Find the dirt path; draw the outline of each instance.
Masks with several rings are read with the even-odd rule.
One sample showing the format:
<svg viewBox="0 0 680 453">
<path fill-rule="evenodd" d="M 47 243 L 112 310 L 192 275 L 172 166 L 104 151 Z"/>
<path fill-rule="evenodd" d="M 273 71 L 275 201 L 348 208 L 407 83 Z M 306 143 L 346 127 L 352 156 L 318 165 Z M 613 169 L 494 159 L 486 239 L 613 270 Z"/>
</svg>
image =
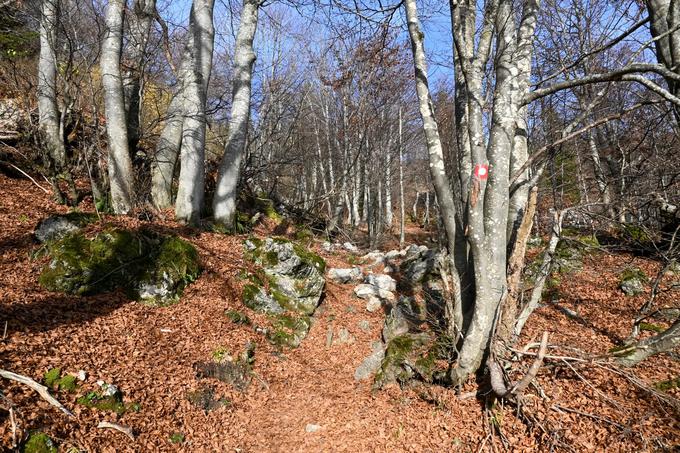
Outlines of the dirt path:
<svg viewBox="0 0 680 453">
<path fill-rule="evenodd" d="M 399 389 L 372 392 L 370 382 L 355 382 L 354 370 L 371 351 L 371 342 L 379 339 L 383 315 L 367 313 L 362 302 L 351 295 L 352 286 L 328 283 L 326 296 L 308 336 L 298 349 L 278 353 L 252 327 L 234 324 L 224 315 L 227 310 L 247 311 L 240 303 L 238 271 L 246 265 L 241 259 L 241 237 L 195 232 L 167 222 L 158 222 L 157 227 L 177 231 L 196 245 L 207 270 L 176 306 L 155 308 L 128 301 L 120 293 L 81 298 L 46 292 L 36 282 L 44 260 L 31 260 L 29 254 L 36 248 L 30 235 L 35 224 L 49 213 L 66 211 L 46 200 L 45 194 L 28 182 L 0 176 L 0 326 L 8 321 L 8 336 L 0 345 L 0 367 L 38 379 L 52 366 L 74 373 L 84 369 L 89 375 L 76 394 L 58 393 L 58 397 L 76 416 L 70 420 L 22 386 L 4 381 L 0 385 L 0 448 L 8 449 L 12 442 L 12 431 L 6 409 L 10 400 L 16 409 L 19 434 L 41 428 L 59 442 L 62 452 L 71 447 L 92 451 L 434 451 L 477 451 L 480 447 L 502 449 L 500 438 L 488 438 L 490 426 L 497 426 L 512 450 L 544 450 L 550 445 L 577 450 L 641 451 L 680 445 L 677 414 L 623 379 L 599 368 L 579 370 L 578 375 L 565 368 L 544 368 L 536 381 L 548 399 L 540 398 L 535 390 L 528 392 L 523 402 L 535 422 L 518 419 L 514 407 L 496 405 L 486 410 L 476 398 L 460 401 L 453 391 L 441 388 Z M 523 344 L 547 328 L 555 345 L 602 352 L 613 346 L 615 339 L 623 336 L 640 299 L 627 299 L 616 292 L 616 273 L 623 259 L 605 256 L 587 262 L 579 278 L 563 279 L 560 302 L 580 312 L 589 325 L 575 323 L 553 307 L 543 307 L 529 323 Z M 245 393 L 214 379 L 198 379 L 194 366 L 222 348 L 235 355 L 250 341 L 257 343 L 254 379 Z M 96 388 L 97 379 L 116 384 L 125 394 L 125 401 L 140 403 L 140 411 L 128 411 L 121 416 L 76 405 L 76 397 Z M 680 375 L 680 364 L 665 355 L 651 360 L 635 372 L 648 384 Z M 214 388 L 216 398 L 228 398 L 230 405 L 207 413 L 187 401 L 187 393 L 207 385 Z M 118 432 L 95 428 L 104 419 L 132 427 L 138 435 L 134 443 Z M 326 345 L 329 328 L 337 334 L 339 328 L 346 328 L 354 338 L 353 343 Z M 325 255 L 331 266 L 346 265 L 344 255 Z M 105 221 L 134 228 L 142 222 L 109 218 Z M 371 328 L 364 332 L 357 323 L 367 320 Z M 263 320 L 248 312 L 255 326 Z M 316 432 L 307 432 L 307 425 L 318 425 Z M 462 391 L 477 389 L 472 381 Z M 653 263 L 639 262 L 650 269 Z"/>
</svg>

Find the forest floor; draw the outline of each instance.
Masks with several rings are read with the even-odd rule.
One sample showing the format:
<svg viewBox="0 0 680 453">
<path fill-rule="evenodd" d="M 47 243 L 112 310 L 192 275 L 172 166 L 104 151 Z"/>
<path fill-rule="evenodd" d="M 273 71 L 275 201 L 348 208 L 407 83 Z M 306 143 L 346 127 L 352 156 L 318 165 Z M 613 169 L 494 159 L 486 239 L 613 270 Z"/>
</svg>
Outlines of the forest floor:
<svg viewBox="0 0 680 453">
<path fill-rule="evenodd" d="M 6 335 L 0 341 L 0 368 L 41 380 L 46 371 L 57 366 L 65 373 L 87 372 L 87 378 L 73 395 L 62 390 L 54 395 L 75 415 L 72 419 L 48 404 L 27 386 L 0 379 L 0 449 L 11 450 L 12 442 L 40 429 L 57 441 L 61 451 L 351 451 L 577 451 L 678 451 L 680 444 L 679 412 L 659 393 L 648 390 L 656 383 L 680 377 L 680 361 L 668 354 L 654 357 L 635 368 L 621 371 L 605 360 L 578 362 L 549 359 L 518 405 L 485 403 L 484 395 L 461 400 L 454 390 L 435 386 L 373 391 L 369 381 L 355 382 L 354 370 L 371 351 L 371 343 L 380 338 L 384 313 L 366 313 L 364 302 L 352 296 L 352 286 L 327 282 L 326 294 L 307 338 L 295 349 L 278 352 L 250 326 L 235 324 L 224 313 L 229 310 L 246 311 L 256 325 L 259 316 L 241 306 L 238 273 L 243 266 L 242 237 L 190 230 L 168 221 L 155 221 L 152 227 L 174 232 L 191 241 L 199 251 L 205 271 L 174 306 L 156 308 L 127 300 L 121 292 L 87 297 L 67 296 L 43 290 L 37 280 L 45 260 L 30 258 L 37 246 L 31 234 L 37 222 L 51 213 L 68 212 L 29 181 L 0 176 L 0 333 L 7 322 Z M 543 331 L 550 332 L 551 356 L 600 356 L 627 337 L 636 312 L 647 296 L 625 297 L 618 288 L 618 273 L 631 262 L 653 275 L 659 264 L 642 258 L 600 252 L 586 257 L 583 270 L 560 279 L 558 303 L 545 305 L 530 318 L 519 346 L 538 339 Z M 211 360 L 215 351 L 241 352 L 248 341 L 257 343 L 252 382 L 243 392 L 215 379 L 197 377 L 195 364 Z M 117 385 L 127 402 L 140 404 L 138 410 L 128 410 L 122 415 L 77 405 L 75 398 L 95 389 L 98 379 Z M 215 397 L 229 400 L 225 406 L 207 413 L 188 401 L 187 394 L 207 384 L 215 389 Z M 352 343 L 327 346 L 328 329 L 346 328 L 356 340 Z M 104 420 L 131 427 L 136 435 L 134 442 L 118 431 L 96 428 Z M 332 267 L 347 266 L 347 253 L 320 253 Z M 109 217 L 89 229 L 101 228 L 101 223 L 138 227 L 143 221 Z M 677 304 L 677 294 L 663 294 L 658 306 Z M 461 389 L 463 394 L 479 388 L 472 380 Z M 579 312 L 579 320 L 568 318 L 563 308 Z M 359 321 L 370 321 L 369 330 L 358 328 Z M 7 409 L 12 405 L 16 430 Z M 516 364 L 525 370 L 531 359 Z M 318 430 L 308 433 L 307 425 L 317 425 Z M 666 395 L 680 397 L 676 388 Z"/>
</svg>

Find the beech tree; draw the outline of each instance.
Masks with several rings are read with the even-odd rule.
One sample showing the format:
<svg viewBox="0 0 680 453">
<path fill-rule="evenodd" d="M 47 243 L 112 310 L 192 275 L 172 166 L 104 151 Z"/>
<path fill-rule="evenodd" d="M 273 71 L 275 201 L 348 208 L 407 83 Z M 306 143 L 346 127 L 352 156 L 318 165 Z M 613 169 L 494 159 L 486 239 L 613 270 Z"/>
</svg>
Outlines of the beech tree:
<svg viewBox="0 0 680 453">
<path fill-rule="evenodd" d="M 234 52 L 234 61 L 231 116 L 229 122 L 229 130 L 225 146 L 224 155 L 220 164 L 213 204 L 213 216 L 216 223 L 232 228 L 236 212 L 237 189 L 240 177 L 241 163 L 245 149 L 250 115 L 252 72 L 256 57 L 253 48 L 253 43 L 257 27 L 259 9 L 261 5 L 261 0 L 244 0 L 239 25 Z"/>
<path fill-rule="evenodd" d="M 52 184 L 55 189 L 55 195 L 60 198 L 61 193 L 58 189 L 56 174 L 63 170 L 66 162 L 66 155 L 63 137 L 63 124 L 57 102 L 57 63 L 56 50 L 59 9 L 58 0 L 43 0 L 41 5 L 40 18 L 40 51 L 38 63 L 38 74 L 37 89 L 39 120 L 39 127 L 41 134 L 42 143 L 45 148 L 48 162 L 54 175 L 52 179 Z"/>
<path fill-rule="evenodd" d="M 126 214 L 132 209 L 135 198 L 132 164 L 129 152 L 126 115 L 120 60 L 123 38 L 123 25 L 125 5 L 125 0 L 110 0 L 107 5 L 105 16 L 105 35 L 102 44 L 100 62 L 105 105 L 106 129 L 108 140 L 108 172 L 113 210 L 118 214 Z"/>
<path fill-rule="evenodd" d="M 527 140 L 527 105 L 533 101 L 566 89 L 606 81 L 629 81 L 639 83 L 677 106 L 678 98 L 641 73 L 652 72 L 677 80 L 676 76 L 661 65 L 632 62 L 622 67 L 573 79 L 558 80 L 532 91 L 530 84 L 534 41 L 540 2 L 528 0 L 519 3 L 506 0 L 488 0 L 481 9 L 476 1 L 450 2 L 456 76 L 455 109 L 458 153 L 456 157 L 454 176 L 447 174 L 441 139 L 428 84 L 427 62 L 423 43 L 424 37 L 415 0 L 404 0 L 414 61 L 416 85 L 430 163 L 430 169 L 446 234 L 451 270 L 451 302 L 447 308 L 450 334 L 459 339 L 458 355 L 450 374 L 451 382 L 458 384 L 480 368 L 483 359 L 496 342 L 492 337 L 497 329 L 499 337 L 511 342 L 518 308 L 517 286 L 524 258 L 524 246 L 530 230 L 535 203 L 530 201 L 531 188 L 537 181 L 540 170 L 529 173 L 531 165 Z M 627 36 L 639 27 L 639 22 L 621 35 Z M 484 110 L 488 104 L 490 114 L 486 122 Z M 582 134 L 588 127 L 573 132 Z"/>
</svg>

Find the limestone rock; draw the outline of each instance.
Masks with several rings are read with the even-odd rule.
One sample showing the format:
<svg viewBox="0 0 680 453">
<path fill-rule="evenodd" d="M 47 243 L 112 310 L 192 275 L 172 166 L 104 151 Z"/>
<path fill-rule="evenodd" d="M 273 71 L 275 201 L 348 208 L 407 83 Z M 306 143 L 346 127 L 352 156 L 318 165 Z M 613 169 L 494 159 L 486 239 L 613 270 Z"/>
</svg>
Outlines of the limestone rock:
<svg viewBox="0 0 680 453">
<path fill-rule="evenodd" d="M 379 288 L 376 286 L 369 284 L 359 284 L 354 290 L 356 296 L 360 298 L 368 300 L 370 296 L 371 297 L 376 297 L 390 302 L 395 300 L 395 297 L 393 293 Z"/>
<path fill-rule="evenodd" d="M 366 320 L 362 320 L 358 322 L 357 325 L 361 330 L 366 332 L 370 331 L 371 326 L 370 325 L 370 321 Z"/>
<path fill-rule="evenodd" d="M 47 247 L 51 260 L 41 273 L 39 280 L 44 287 L 50 290 L 82 295 L 99 293 L 120 288 L 125 289 L 130 297 L 158 304 L 167 304 L 177 300 L 185 287 L 197 278 L 201 270 L 197 252 L 193 246 L 180 238 L 169 236 L 162 236 L 150 231 L 142 231 L 132 232 L 120 229 L 109 229 L 101 232 L 92 239 L 88 239 L 80 233 L 72 233 L 58 240 L 48 242 Z"/>
<path fill-rule="evenodd" d="M 344 328 L 339 328 L 338 333 L 333 340 L 333 344 L 340 344 L 342 345 L 347 344 L 351 344 L 355 342 L 355 337 L 350 333 L 348 329 Z"/>
<path fill-rule="evenodd" d="M 380 298 L 373 296 L 369 296 L 366 305 L 366 310 L 369 312 L 373 313 L 381 309 L 382 307 L 382 302 Z"/>
<path fill-rule="evenodd" d="M 332 268 L 328 270 L 328 277 L 332 280 L 341 283 L 359 282 L 363 279 L 363 274 L 358 266 L 351 268 Z"/>
<path fill-rule="evenodd" d="M 270 342 L 277 346 L 297 347 L 306 336 L 311 326 L 311 316 L 318 307 L 325 284 L 324 274 L 325 266 L 323 259 L 294 242 L 278 238 L 261 240 L 256 238 L 250 238 L 245 243 L 246 257 L 261 267 L 259 274 L 247 274 L 248 283 L 243 287 L 243 301 L 249 308 L 271 315 L 272 329 L 266 329 L 266 335 Z"/>
<path fill-rule="evenodd" d="M 361 257 L 368 265 L 373 266 L 380 264 L 385 264 L 385 255 L 381 252 L 376 250 L 369 253 Z"/>
<path fill-rule="evenodd" d="M 69 234 L 79 231 L 87 224 L 97 220 L 96 214 L 69 213 L 64 215 L 52 215 L 41 221 L 39 223 L 34 231 L 35 238 L 41 243 L 57 240 L 61 239 Z"/>
<path fill-rule="evenodd" d="M 365 358 L 355 371 L 354 378 L 357 381 L 365 380 L 368 379 L 378 371 L 385 356 L 385 350 L 382 343 L 378 342 L 373 348 L 373 352 L 369 356 Z"/>
<path fill-rule="evenodd" d="M 355 245 L 349 242 L 346 242 L 342 245 L 344 249 L 352 253 L 358 253 L 361 251 Z"/>
<path fill-rule="evenodd" d="M 645 273 L 638 268 L 628 268 L 623 271 L 621 275 L 620 288 L 627 296 L 633 296 L 644 293 L 645 285 L 647 283 L 648 279 Z"/>
<path fill-rule="evenodd" d="M 396 291 L 396 282 L 391 276 L 384 274 L 368 274 L 366 277 L 365 282 L 372 285 L 377 287 L 382 290 L 391 292 Z"/>
</svg>

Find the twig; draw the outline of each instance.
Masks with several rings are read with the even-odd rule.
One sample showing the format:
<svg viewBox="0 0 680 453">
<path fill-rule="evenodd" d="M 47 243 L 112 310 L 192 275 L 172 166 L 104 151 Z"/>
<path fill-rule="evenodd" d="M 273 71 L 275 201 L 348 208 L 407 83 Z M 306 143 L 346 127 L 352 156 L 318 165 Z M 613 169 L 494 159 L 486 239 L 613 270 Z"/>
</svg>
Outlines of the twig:
<svg viewBox="0 0 680 453">
<path fill-rule="evenodd" d="M 49 194 L 50 192 L 42 186 L 38 184 L 36 180 L 27 173 L 20 168 L 15 165 L 11 163 L 7 162 L 13 168 L 18 171 L 25 176 L 38 187 L 46 193 Z"/>
<path fill-rule="evenodd" d="M 124 434 L 134 442 L 135 438 L 132 428 L 115 423 L 103 421 L 97 425 L 97 428 L 101 428 L 106 429 L 106 428 L 115 430 L 120 432 Z"/>
<path fill-rule="evenodd" d="M 3 342 L 6 338 L 8 325 L 8 321 L 5 321 L 3 335 L 2 340 L 3 338 Z"/>
<path fill-rule="evenodd" d="M 550 407 L 552 409 L 559 412 L 562 411 L 569 412 L 588 417 L 592 418 L 596 420 L 605 422 L 622 430 L 626 430 L 626 427 L 607 418 L 585 412 L 579 411 L 579 410 L 557 405 L 556 404 Z"/>
<path fill-rule="evenodd" d="M 17 426 L 13 408 L 11 406 L 9 409 L 9 416 L 11 424 L 12 436 L 12 447 L 15 448 L 18 446 L 16 439 Z"/>
<path fill-rule="evenodd" d="M 48 388 L 40 384 L 28 377 L 4 370 L 0 370 L 0 376 L 26 385 L 39 393 L 40 396 L 52 405 L 56 407 L 68 416 L 73 417 L 73 414 L 67 409 L 57 400 L 49 394 Z"/>
</svg>

